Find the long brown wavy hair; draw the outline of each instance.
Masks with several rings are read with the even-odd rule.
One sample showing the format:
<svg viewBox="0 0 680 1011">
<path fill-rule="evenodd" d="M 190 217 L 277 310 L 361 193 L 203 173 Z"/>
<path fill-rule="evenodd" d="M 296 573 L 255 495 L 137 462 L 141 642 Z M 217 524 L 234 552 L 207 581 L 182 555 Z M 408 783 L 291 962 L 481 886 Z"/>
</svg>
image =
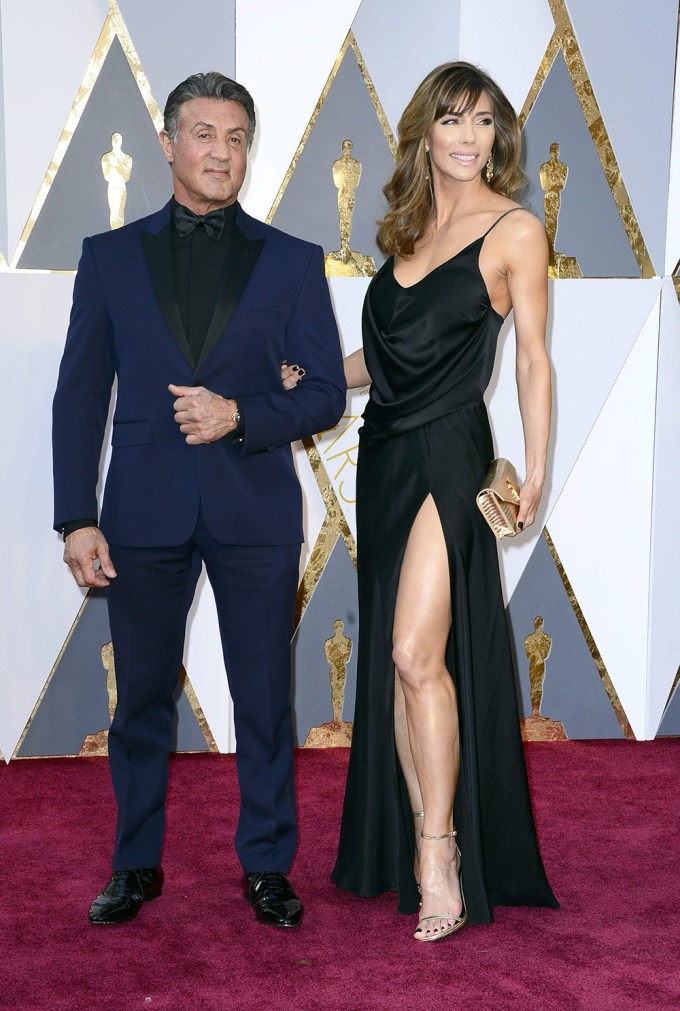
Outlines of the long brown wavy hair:
<svg viewBox="0 0 680 1011">
<path fill-rule="evenodd" d="M 431 71 L 419 86 L 404 111 L 398 125 L 399 140 L 395 172 L 383 189 L 389 205 L 388 213 L 378 222 L 377 243 L 383 253 L 407 258 L 413 254 L 416 242 L 423 236 L 432 218 L 434 201 L 428 156 L 425 149 L 426 135 L 435 122 L 448 113 L 467 112 L 475 106 L 483 91 L 490 99 L 494 121 L 495 138 L 492 150 L 494 174 L 489 184 L 482 169 L 482 181 L 494 191 L 510 197 L 524 185 L 525 177 L 520 165 L 521 141 L 517 115 L 499 86 L 482 69 L 463 61 L 445 63 Z"/>
</svg>

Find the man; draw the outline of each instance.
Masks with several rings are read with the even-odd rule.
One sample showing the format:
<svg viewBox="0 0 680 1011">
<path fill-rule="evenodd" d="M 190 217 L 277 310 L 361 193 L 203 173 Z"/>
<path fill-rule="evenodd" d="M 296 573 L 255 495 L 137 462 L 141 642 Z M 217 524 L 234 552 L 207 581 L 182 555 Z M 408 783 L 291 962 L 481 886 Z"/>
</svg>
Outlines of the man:
<svg viewBox="0 0 680 1011">
<path fill-rule="evenodd" d="M 299 924 L 303 907 L 286 878 L 297 843 L 290 702 L 290 640 L 302 529 L 301 493 L 289 443 L 336 424 L 345 406 L 345 387 L 339 341 L 323 267 L 323 250 L 254 220 L 237 203 L 255 127 L 254 101 L 241 85 L 215 72 L 188 77 L 167 99 L 161 145 L 172 170 L 174 197 L 161 211 L 112 232 L 85 239 L 74 291 L 73 309 L 54 402 L 55 528 L 65 533 L 64 558 L 80 587 L 106 587 L 117 678 L 117 706 L 109 735 L 109 760 L 118 809 L 112 878 L 90 907 L 90 921 L 99 924 L 118 923 L 136 916 L 144 902 L 161 895 L 163 877 L 160 865 L 174 692 L 182 658 L 186 620 L 203 560 L 214 591 L 235 717 L 241 806 L 235 846 L 244 871 L 244 893 L 261 922 L 289 928 Z M 96 492 L 100 456 L 114 376 L 118 380 L 109 470 L 98 524 Z M 305 362 L 305 380 L 287 393 L 281 384 L 280 363 L 286 359 Z"/>
</svg>

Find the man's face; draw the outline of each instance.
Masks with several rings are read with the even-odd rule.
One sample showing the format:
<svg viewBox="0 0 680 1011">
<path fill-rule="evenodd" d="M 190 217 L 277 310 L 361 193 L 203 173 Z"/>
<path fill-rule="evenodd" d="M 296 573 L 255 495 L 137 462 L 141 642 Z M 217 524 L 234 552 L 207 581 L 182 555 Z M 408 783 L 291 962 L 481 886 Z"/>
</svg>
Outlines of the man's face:
<svg viewBox="0 0 680 1011">
<path fill-rule="evenodd" d="M 249 122 L 246 110 L 239 102 L 207 98 L 194 98 L 181 105 L 178 138 L 174 144 L 166 132 L 162 131 L 160 137 L 162 146 L 173 173 L 174 193 L 177 201 L 198 214 L 205 214 L 210 210 L 231 204 L 236 200 L 245 176 L 247 164 L 247 145 Z"/>
</svg>

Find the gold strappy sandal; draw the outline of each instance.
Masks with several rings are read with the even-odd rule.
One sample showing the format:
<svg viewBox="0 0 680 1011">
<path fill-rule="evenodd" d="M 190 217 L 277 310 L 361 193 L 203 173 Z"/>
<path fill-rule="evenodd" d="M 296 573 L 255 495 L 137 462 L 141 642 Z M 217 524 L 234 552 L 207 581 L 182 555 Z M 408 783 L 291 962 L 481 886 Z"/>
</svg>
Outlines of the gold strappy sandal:
<svg viewBox="0 0 680 1011">
<path fill-rule="evenodd" d="M 414 939 L 420 942 L 428 942 L 439 941 L 461 929 L 467 922 L 467 915 L 461 881 L 461 890 L 462 910 L 460 914 L 442 913 L 419 918 L 418 925 L 414 934 Z M 427 921 L 438 920 L 447 919 L 452 921 L 451 925 L 441 930 L 435 930 L 430 934 L 425 934 L 421 925 Z M 428 835 L 421 831 L 421 838 L 431 840 L 439 840 L 456 837 L 457 833 L 455 829 L 450 832 L 442 835 Z M 459 861 L 459 867 L 461 862 L 461 852 L 456 843 L 456 851 Z M 419 932 L 424 935 L 418 937 Z"/>
</svg>

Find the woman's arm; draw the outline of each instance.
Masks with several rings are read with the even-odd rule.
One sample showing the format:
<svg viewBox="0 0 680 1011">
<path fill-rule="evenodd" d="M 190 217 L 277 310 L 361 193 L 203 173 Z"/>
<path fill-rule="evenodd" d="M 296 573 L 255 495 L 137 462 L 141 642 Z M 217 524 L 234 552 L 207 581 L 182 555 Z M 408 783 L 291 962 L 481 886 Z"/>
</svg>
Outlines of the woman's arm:
<svg viewBox="0 0 680 1011">
<path fill-rule="evenodd" d="M 518 522 L 525 528 L 533 523 L 540 500 L 546 473 L 546 462 L 551 416 L 551 368 L 545 345 L 545 336 L 547 313 L 547 288 L 548 249 L 544 229 L 540 221 L 532 216 L 523 214 L 518 216 L 507 247 L 507 278 L 513 308 L 516 334 L 516 379 L 524 435 L 526 476 L 521 489 Z"/>
<path fill-rule="evenodd" d="M 371 384 L 371 378 L 365 365 L 363 349 L 359 349 L 343 360 L 344 372 L 348 389 L 360 388 Z M 281 379 L 285 390 L 294 389 L 305 375 L 305 369 L 297 364 L 291 366 L 285 360 L 281 364 Z"/>
<path fill-rule="evenodd" d="M 366 367 L 363 348 L 361 348 L 343 359 L 344 371 L 348 389 L 360 388 L 371 384 L 371 378 Z"/>
</svg>

